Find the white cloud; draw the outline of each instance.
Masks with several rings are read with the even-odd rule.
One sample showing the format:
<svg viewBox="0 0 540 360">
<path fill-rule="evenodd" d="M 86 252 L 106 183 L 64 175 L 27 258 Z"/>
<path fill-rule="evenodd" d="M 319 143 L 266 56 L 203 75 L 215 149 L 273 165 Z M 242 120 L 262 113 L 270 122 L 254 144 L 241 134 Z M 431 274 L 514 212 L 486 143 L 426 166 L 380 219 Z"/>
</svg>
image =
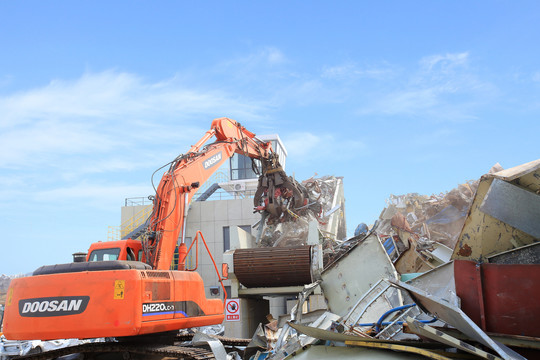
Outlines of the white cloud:
<svg viewBox="0 0 540 360">
<path fill-rule="evenodd" d="M 75 80 L 53 80 L 46 86 L 0 97 L 0 154 L 0 167 L 28 166 L 52 157 L 68 154 L 102 154 L 127 147 L 136 148 L 135 144 L 140 141 L 151 142 L 188 140 L 193 141 L 192 133 L 203 134 L 212 120 L 216 115 L 252 119 L 258 119 L 265 105 L 245 98 L 239 99 L 223 91 L 212 89 L 195 90 L 185 85 L 176 77 L 158 82 L 150 82 L 132 74 L 113 71 L 106 71 L 101 73 L 87 73 Z M 178 130 L 171 134 L 171 129 Z"/>
<path fill-rule="evenodd" d="M 442 71 L 447 72 L 457 67 L 467 65 L 469 57 L 469 52 L 464 52 L 462 53 L 456 53 L 438 54 L 424 57 L 420 60 L 420 64 L 425 71 Z"/>
<path fill-rule="evenodd" d="M 351 80 L 355 78 L 385 79 L 392 75 L 393 71 L 388 64 L 384 63 L 377 66 L 367 67 L 361 67 L 353 62 L 346 62 L 340 65 L 323 67 L 321 75 L 323 79 Z"/>
<path fill-rule="evenodd" d="M 469 67 L 469 52 L 428 56 L 420 59 L 417 70 L 401 74 L 401 81 L 383 86 L 377 91 L 368 96 L 369 99 L 359 112 L 360 114 L 399 115 L 439 121 L 466 121 L 477 118 L 474 110 L 497 95 L 497 91 L 493 85 L 481 80 Z"/>
<path fill-rule="evenodd" d="M 57 79 L 44 86 L 0 95 L 0 182 L 3 201 L 0 210 L 5 213 L 24 206 L 37 209 L 46 204 L 63 203 L 66 208 L 74 204 L 81 208 L 108 210 L 118 207 L 125 197 L 147 195 L 154 193 L 149 179 L 152 171 L 188 149 L 209 129 L 211 121 L 216 117 L 227 116 L 241 120 L 260 120 L 266 111 L 266 105 L 249 97 L 240 98 L 237 93 L 209 86 L 194 87 L 178 76 L 158 81 L 150 81 L 134 74 L 111 70 L 98 73 L 87 73 L 73 80 Z M 278 51 L 268 53 L 270 61 L 281 61 Z M 148 185 L 124 185 L 130 181 Z"/>
<path fill-rule="evenodd" d="M 158 82 L 150 82 L 132 74 L 113 71 L 106 71 L 99 73 L 87 73 L 75 80 L 53 80 L 46 86 L 0 98 L 0 113 L 4 114 L 0 120 L 0 127 L 9 127 L 34 120 L 55 119 L 88 119 L 97 120 L 106 119 L 127 122 L 131 119 L 155 119 L 164 115 L 168 117 L 183 118 L 197 114 L 208 114 L 218 111 L 234 111 L 235 113 L 253 115 L 261 106 L 244 98 L 242 102 L 226 93 L 212 88 L 196 90 L 187 86 L 177 77 Z"/>
<path fill-rule="evenodd" d="M 114 142 L 104 134 L 100 134 L 89 124 L 63 122 L 55 121 L 38 121 L 30 125 L 18 126 L 12 129 L 4 130 L 0 136 L 0 151 L 3 155 L 0 159 L 0 167 L 15 167 L 46 165 L 50 159 L 50 155 L 54 153 L 59 154 L 104 153 L 115 146 Z"/>
<path fill-rule="evenodd" d="M 351 157 L 359 153 L 364 153 L 366 150 L 366 146 L 362 141 L 344 139 L 334 134 L 316 134 L 309 132 L 294 132 L 283 135 L 283 140 L 286 145 L 288 153 L 288 158 L 292 158 L 297 162 L 315 162 L 324 159 L 328 160 L 330 159 L 335 162 L 345 161 Z M 338 158 L 335 154 L 339 154 Z"/>
<path fill-rule="evenodd" d="M 282 52 L 278 49 L 274 48 L 266 48 L 265 51 L 268 62 L 272 64 L 280 64 L 286 62 L 286 58 Z"/>
<path fill-rule="evenodd" d="M 280 49 L 269 46 L 258 49 L 259 50 L 249 54 L 237 57 L 231 60 L 226 60 L 219 66 L 220 68 L 224 67 L 247 70 L 264 67 L 269 65 L 271 66 L 283 64 L 289 61 Z"/>
<path fill-rule="evenodd" d="M 58 203 L 65 203 L 77 204 L 82 201 L 101 207 L 108 209 L 113 208 L 123 201 L 126 197 L 150 195 L 155 193 L 150 185 L 130 185 L 108 184 L 93 184 L 85 182 L 81 182 L 70 186 L 62 187 L 41 191 L 37 191 L 33 196 L 37 201 L 49 203 L 53 202 Z"/>
</svg>

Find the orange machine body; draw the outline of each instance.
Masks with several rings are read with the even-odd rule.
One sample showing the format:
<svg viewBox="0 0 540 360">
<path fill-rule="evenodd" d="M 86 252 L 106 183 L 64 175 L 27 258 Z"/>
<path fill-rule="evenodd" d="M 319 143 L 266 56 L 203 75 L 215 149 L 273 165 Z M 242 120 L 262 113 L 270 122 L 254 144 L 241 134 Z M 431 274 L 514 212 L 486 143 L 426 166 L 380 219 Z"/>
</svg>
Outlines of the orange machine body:
<svg viewBox="0 0 540 360">
<path fill-rule="evenodd" d="M 6 303 L 4 323 L 6 339 L 32 340 L 36 338 L 36 329 L 39 329 L 39 338 L 45 340 L 71 337 L 76 333 L 77 338 L 87 338 L 132 336 L 221 323 L 224 318 L 222 301 L 218 299 L 206 299 L 202 279 L 198 273 L 185 271 L 133 270 L 120 270 L 92 271 L 31 276 L 12 280 Z"/>
</svg>

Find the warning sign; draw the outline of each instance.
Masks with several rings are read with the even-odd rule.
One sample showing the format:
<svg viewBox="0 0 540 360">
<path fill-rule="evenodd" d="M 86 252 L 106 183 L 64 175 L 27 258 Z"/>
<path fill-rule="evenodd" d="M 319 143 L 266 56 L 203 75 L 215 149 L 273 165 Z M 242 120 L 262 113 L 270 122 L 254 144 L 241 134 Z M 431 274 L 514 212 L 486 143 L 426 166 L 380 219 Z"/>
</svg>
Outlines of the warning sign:
<svg viewBox="0 0 540 360">
<path fill-rule="evenodd" d="M 114 295 L 114 299 L 124 299 L 125 284 L 125 280 L 116 280 L 115 283 Z"/>
<path fill-rule="evenodd" d="M 240 306 L 239 299 L 227 299 L 226 302 L 226 320 L 229 321 L 240 321 Z"/>
</svg>

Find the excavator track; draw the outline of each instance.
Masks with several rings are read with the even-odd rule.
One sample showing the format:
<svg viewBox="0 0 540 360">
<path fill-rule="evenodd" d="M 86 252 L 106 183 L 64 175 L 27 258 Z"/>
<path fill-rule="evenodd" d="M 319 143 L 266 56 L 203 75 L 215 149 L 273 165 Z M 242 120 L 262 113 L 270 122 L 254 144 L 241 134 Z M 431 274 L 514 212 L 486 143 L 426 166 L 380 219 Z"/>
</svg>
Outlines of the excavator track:
<svg viewBox="0 0 540 360">
<path fill-rule="evenodd" d="M 251 339 L 232 338 L 216 335 L 212 335 L 212 337 L 218 340 L 220 340 L 223 345 L 228 346 L 247 346 L 251 341 Z M 185 334 L 180 334 L 176 335 L 175 340 L 181 342 L 191 341 L 194 335 L 193 333 L 189 333 Z"/>
<path fill-rule="evenodd" d="M 141 359 L 150 357 L 153 359 L 173 359 L 200 360 L 215 359 L 214 354 L 209 350 L 203 348 L 187 347 L 171 345 L 161 345 L 151 346 L 149 345 L 137 346 L 119 343 L 88 343 L 45 352 L 43 353 L 24 356 L 13 358 L 19 360 L 51 360 L 63 356 L 81 353 L 84 354 L 84 359 L 90 358 L 91 359 L 101 354 L 118 354 L 120 359 Z"/>
<path fill-rule="evenodd" d="M 129 359 L 146 358 L 152 355 L 152 359 L 173 359 L 200 360 L 215 359 L 214 355 L 210 349 L 176 345 L 135 345 L 127 343 L 106 342 L 104 343 L 90 343 L 72 346 L 60 349 L 53 350 L 42 353 L 28 355 L 14 358 L 18 360 L 51 360 L 63 356 L 81 353 L 85 355 L 84 359 L 91 358 L 104 354 L 117 354 L 123 359 Z M 229 338 L 221 336 L 212 336 L 221 341 L 224 346 L 247 346 L 251 340 L 249 339 L 243 339 Z M 175 338 L 175 342 L 190 342 L 195 334 L 178 334 Z"/>
<path fill-rule="evenodd" d="M 224 346 L 247 346 L 251 341 L 251 339 L 243 339 L 229 338 L 221 336 L 216 336 L 216 338 L 222 342 Z"/>
</svg>

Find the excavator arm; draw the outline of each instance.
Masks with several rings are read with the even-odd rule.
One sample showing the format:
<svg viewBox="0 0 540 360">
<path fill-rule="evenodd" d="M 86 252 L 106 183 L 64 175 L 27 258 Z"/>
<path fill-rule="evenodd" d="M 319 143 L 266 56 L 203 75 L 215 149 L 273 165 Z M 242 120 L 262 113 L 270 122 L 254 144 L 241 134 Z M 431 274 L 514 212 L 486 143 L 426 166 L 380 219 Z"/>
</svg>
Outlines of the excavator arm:
<svg viewBox="0 0 540 360">
<path fill-rule="evenodd" d="M 259 210 L 276 213 L 274 204 L 283 202 L 282 197 L 295 197 L 294 201 L 300 205 L 304 201 L 302 196 L 285 174 L 281 168 L 277 156 L 273 151 L 270 143 L 264 142 L 256 138 L 255 134 L 247 130 L 236 121 L 228 118 L 220 118 L 214 120 L 209 131 L 186 153 L 179 156 L 171 162 L 169 168 L 164 174 L 153 198 L 154 207 L 143 245 L 147 261 L 154 269 L 169 270 L 178 239 L 180 238 L 179 253 L 179 269 L 183 270 L 186 253 L 185 236 L 187 210 L 190 202 L 197 189 L 226 161 L 236 153 L 260 160 L 262 166 L 259 184 L 257 201 L 260 201 L 263 194 L 269 198 L 267 205 Z M 217 138 L 214 142 L 204 145 L 213 137 Z M 281 187 L 284 191 L 275 191 Z"/>
</svg>

